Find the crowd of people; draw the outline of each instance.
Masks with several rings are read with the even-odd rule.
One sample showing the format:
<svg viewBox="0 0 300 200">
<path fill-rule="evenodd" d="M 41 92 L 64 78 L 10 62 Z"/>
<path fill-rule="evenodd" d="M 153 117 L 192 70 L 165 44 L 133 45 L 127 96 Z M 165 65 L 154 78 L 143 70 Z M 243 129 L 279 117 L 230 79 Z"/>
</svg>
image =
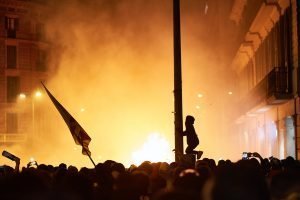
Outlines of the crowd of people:
<svg viewBox="0 0 300 200">
<path fill-rule="evenodd" d="M 37 165 L 29 165 L 20 170 L 6 166 L 2 166 L 0 173 L 0 199 L 52 199 L 63 200 L 67 199 L 82 200 L 92 200 L 96 199 L 103 200 L 175 200 L 236 200 L 240 199 L 245 200 L 266 200 L 270 199 L 279 200 L 293 200 L 300 199 L 300 162 L 291 157 L 281 160 L 274 158 L 261 158 L 258 153 L 249 153 L 247 159 L 234 162 L 227 160 L 221 160 L 216 163 L 213 159 L 204 158 L 196 161 L 195 166 L 182 162 L 165 163 L 165 162 L 152 163 L 147 161 L 138 166 L 133 165 L 126 169 L 123 164 L 110 160 L 108 160 L 103 163 L 98 163 L 95 168 L 84 168 L 79 169 L 74 166 L 68 166 L 63 163 L 57 166 L 43 164 Z"/>
</svg>

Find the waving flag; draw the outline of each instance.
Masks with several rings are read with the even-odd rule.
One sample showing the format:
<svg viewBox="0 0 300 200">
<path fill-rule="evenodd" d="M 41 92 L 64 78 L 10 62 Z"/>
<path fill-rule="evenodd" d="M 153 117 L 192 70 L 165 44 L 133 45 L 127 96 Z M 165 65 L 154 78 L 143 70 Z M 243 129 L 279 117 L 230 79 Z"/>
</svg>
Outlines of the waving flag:
<svg viewBox="0 0 300 200">
<path fill-rule="evenodd" d="M 91 139 L 84 129 L 83 129 L 80 125 L 69 113 L 56 99 L 50 92 L 43 83 L 42 84 L 51 100 L 61 115 L 68 127 L 76 144 L 82 146 L 82 154 L 87 155 L 90 157 L 91 153 L 89 150 L 88 146 L 91 140 Z"/>
</svg>

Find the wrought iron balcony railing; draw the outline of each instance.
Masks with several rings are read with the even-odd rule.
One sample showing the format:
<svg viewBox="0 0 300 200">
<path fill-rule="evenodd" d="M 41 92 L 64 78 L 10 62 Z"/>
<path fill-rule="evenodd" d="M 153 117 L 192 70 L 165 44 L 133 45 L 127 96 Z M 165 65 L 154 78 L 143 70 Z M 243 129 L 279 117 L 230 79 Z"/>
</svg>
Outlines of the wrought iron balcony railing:
<svg viewBox="0 0 300 200">
<path fill-rule="evenodd" d="M 261 103 L 269 105 L 281 104 L 293 98 L 292 85 L 292 78 L 289 72 L 289 68 L 283 67 L 279 67 L 275 68 L 262 79 L 253 89 L 249 91 L 247 95 L 242 98 L 238 103 L 239 107 L 240 107 L 239 112 L 234 114 L 236 118 L 248 112 L 252 109 L 262 104 Z"/>
<path fill-rule="evenodd" d="M 25 142 L 27 138 L 27 134 L 2 134 L 4 133 L 0 134 L 0 143 L 14 143 Z"/>
<path fill-rule="evenodd" d="M 269 97 L 273 95 L 279 95 L 278 98 L 284 98 L 286 94 L 290 94 L 292 93 L 291 80 L 290 80 L 287 67 L 275 67 L 277 68 L 273 68 L 273 70 L 267 75 L 268 81 L 267 96 Z"/>
</svg>

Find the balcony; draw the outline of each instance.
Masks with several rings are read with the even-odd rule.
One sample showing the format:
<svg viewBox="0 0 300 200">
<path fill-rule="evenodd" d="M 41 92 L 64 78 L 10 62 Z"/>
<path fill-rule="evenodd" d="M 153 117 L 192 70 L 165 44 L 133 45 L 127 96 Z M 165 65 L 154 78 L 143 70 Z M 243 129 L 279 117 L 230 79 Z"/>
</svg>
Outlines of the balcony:
<svg viewBox="0 0 300 200">
<path fill-rule="evenodd" d="M 292 87 L 292 83 L 291 79 L 289 75 L 289 71 L 290 69 L 286 67 L 276 67 L 278 68 L 273 68 L 273 70 L 268 74 L 267 79 L 267 100 L 268 104 L 272 105 L 275 104 L 280 104 L 285 102 L 288 100 L 293 98 Z"/>
<path fill-rule="evenodd" d="M 10 38 L 16 38 L 16 30 L 14 29 L 8 29 L 7 32 L 7 37 Z"/>
<path fill-rule="evenodd" d="M 238 104 L 240 109 L 235 118 L 240 116 L 250 111 L 251 110 L 260 106 L 269 106 L 276 105 L 284 103 L 293 98 L 291 78 L 289 74 L 289 68 L 283 67 L 279 67 L 275 68 L 258 83 L 245 97 L 240 100 Z"/>
<path fill-rule="evenodd" d="M 18 143 L 25 142 L 27 138 L 27 134 L 2 134 L 4 133 L 0 134 L 0 143 Z"/>
</svg>

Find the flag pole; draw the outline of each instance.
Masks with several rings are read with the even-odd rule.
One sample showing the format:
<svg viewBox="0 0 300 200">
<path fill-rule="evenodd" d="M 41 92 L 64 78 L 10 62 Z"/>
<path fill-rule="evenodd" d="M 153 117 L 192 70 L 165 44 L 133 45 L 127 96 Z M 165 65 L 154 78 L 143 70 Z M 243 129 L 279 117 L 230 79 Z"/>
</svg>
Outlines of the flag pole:
<svg viewBox="0 0 300 200">
<path fill-rule="evenodd" d="M 90 160 L 94 166 L 95 168 L 96 166 L 96 165 L 92 158 L 91 159 L 90 151 L 89 153 L 83 145 L 83 141 L 82 143 L 81 139 L 77 140 L 81 143 L 80 144 L 82 147 L 84 151 L 88 156 Z"/>
<path fill-rule="evenodd" d="M 96 166 L 96 165 L 94 161 L 93 160 L 90 155 L 88 155 L 89 159 L 90 159 L 94 166 L 95 168 Z"/>
<path fill-rule="evenodd" d="M 88 156 L 92 163 L 93 163 L 94 167 L 96 167 L 96 165 L 92 158 L 91 157 L 89 153 L 83 146 L 84 145 L 81 145 L 85 152 Z"/>
</svg>

